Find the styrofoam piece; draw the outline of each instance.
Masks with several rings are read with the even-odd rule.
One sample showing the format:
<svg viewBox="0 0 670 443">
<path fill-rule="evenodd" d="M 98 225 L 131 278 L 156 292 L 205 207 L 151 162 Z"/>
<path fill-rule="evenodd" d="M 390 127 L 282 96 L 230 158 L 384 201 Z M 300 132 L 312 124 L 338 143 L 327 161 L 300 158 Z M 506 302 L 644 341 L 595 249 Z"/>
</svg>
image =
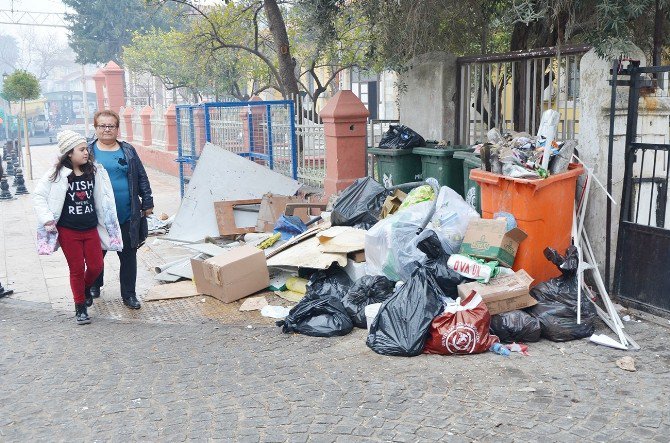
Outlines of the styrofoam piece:
<svg viewBox="0 0 670 443">
<path fill-rule="evenodd" d="M 300 183 L 265 167 L 208 142 L 203 149 L 169 233 L 169 239 L 188 241 L 199 241 L 208 236 L 218 238 L 219 232 L 213 202 L 248 199 L 259 199 L 269 192 L 284 195 L 294 195 L 300 187 Z"/>
<path fill-rule="evenodd" d="M 618 342 L 607 336 L 603 334 L 593 334 L 589 340 L 597 344 L 614 348 L 622 350 L 627 350 L 628 348 Z"/>
</svg>

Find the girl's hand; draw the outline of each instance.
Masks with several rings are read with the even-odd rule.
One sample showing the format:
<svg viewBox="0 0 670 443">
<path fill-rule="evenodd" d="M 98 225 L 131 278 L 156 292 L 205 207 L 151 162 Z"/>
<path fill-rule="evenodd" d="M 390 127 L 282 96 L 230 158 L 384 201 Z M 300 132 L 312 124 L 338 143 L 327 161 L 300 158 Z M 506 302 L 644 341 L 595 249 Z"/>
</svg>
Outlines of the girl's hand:
<svg viewBox="0 0 670 443">
<path fill-rule="evenodd" d="M 52 220 L 44 224 L 44 227 L 47 232 L 56 232 L 57 230 L 56 224 L 55 221 Z"/>
</svg>

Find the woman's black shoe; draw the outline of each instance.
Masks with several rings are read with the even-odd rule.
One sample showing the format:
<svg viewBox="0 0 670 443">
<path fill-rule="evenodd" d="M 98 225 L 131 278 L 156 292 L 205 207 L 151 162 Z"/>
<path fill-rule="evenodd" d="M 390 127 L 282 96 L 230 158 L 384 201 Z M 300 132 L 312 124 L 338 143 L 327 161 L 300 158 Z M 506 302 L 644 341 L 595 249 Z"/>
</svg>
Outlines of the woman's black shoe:
<svg viewBox="0 0 670 443">
<path fill-rule="evenodd" d="M 92 288 L 85 288 L 85 303 L 87 307 L 91 307 L 93 303 L 93 301 Z"/>
<path fill-rule="evenodd" d="M 130 296 L 121 298 L 123 299 L 123 303 L 128 307 L 132 309 L 140 309 L 141 306 L 139 302 L 136 297 L 136 296 L 132 295 Z"/>
</svg>

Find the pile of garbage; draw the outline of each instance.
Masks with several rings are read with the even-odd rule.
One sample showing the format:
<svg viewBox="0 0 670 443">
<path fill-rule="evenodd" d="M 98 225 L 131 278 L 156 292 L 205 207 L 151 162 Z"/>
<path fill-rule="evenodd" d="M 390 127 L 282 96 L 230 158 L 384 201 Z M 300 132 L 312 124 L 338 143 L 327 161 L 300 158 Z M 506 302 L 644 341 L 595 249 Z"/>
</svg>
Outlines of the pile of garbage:
<svg viewBox="0 0 670 443">
<path fill-rule="evenodd" d="M 540 128 L 536 137 L 525 133 L 510 132 L 503 134 L 496 128 L 490 130 L 487 134 L 487 142 L 475 146 L 475 152 L 481 156 L 483 170 L 515 178 L 532 179 L 541 179 L 567 171 L 577 145 L 576 141 L 570 140 L 560 142 L 556 140 L 557 128 L 560 115 L 557 111 L 548 110 L 543 113 Z"/>
<path fill-rule="evenodd" d="M 596 308 L 582 290 L 579 242 L 564 252 L 546 248 L 547 266 L 556 266 L 561 275 L 533 286 L 534 278 L 522 269 L 512 270 L 518 249 L 527 237 L 512 214 L 501 212 L 486 220 L 456 192 L 433 179 L 387 187 L 368 177 L 356 180 L 327 205 L 312 203 L 299 194 L 265 194 L 259 199 L 237 199 L 213 202 L 211 212 L 224 242 L 184 242 L 193 252 L 180 263 L 156 270 L 160 274 L 193 279 L 196 294 L 206 294 L 226 303 L 241 302 L 240 311 L 258 310 L 263 316 L 275 318 L 282 332 L 321 337 L 344 336 L 356 328 L 367 329 L 366 344 L 376 353 L 395 356 L 475 354 L 490 351 L 506 356 L 511 352 L 527 353 L 528 344 L 543 338 L 560 342 L 593 336 Z M 268 291 L 284 300 L 281 306 L 267 303 Z M 254 217 L 252 226 L 240 227 L 237 216 Z M 264 168 L 265 182 L 285 180 Z M 182 222 L 182 231 L 192 237 L 197 235 Z M 193 212 L 192 219 L 204 218 L 206 214 Z M 318 214 L 309 213 L 307 207 L 317 208 Z M 194 176 L 191 186 L 195 187 L 200 179 Z M 289 182 L 285 189 L 299 189 Z M 243 166 L 257 168 L 253 161 Z M 184 217 L 177 213 L 174 224 Z"/>
</svg>

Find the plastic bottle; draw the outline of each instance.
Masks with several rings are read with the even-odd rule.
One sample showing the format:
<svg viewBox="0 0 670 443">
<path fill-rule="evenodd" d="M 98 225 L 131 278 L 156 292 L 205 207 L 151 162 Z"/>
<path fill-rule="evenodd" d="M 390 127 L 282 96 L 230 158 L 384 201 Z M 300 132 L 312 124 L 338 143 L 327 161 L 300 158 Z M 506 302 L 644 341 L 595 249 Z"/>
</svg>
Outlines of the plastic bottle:
<svg viewBox="0 0 670 443">
<path fill-rule="evenodd" d="M 500 343 L 496 341 L 489 349 L 490 351 L 495 353 L 506 357 L 510 355 L 510 350 L 505 347 Z"/>
</svg>

